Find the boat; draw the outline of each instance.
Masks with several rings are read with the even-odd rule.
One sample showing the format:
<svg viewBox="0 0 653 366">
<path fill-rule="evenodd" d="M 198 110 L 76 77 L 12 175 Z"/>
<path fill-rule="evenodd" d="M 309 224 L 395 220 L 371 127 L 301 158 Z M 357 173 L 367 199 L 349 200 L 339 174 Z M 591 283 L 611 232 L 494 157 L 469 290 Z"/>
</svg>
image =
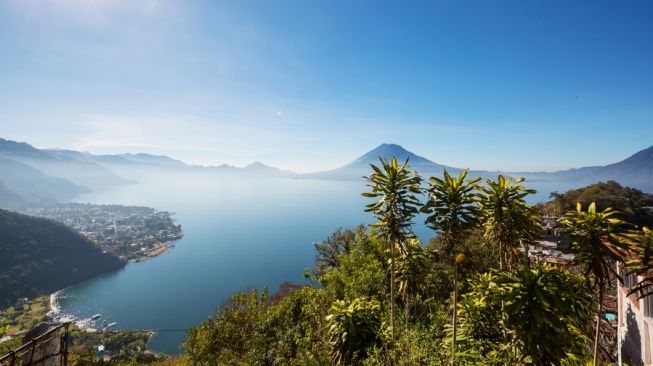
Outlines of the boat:
<svg viewBox="0 0 653 366">
<path fill-rule="evenodd" d="M 108 330 L 107 329 L 115 326 L 116 324 L 117 326 L 117 322 L 114 322 L 110 323 L 104 327 L 104 330 Z"/>
<path fill-rule="evenodd" d="M 100 317 L 101 319 L 101 314 L 96 314 L 92 316 L 91 319 L 92 320 L 94 321 L 99 319 Z"/>
</svg>

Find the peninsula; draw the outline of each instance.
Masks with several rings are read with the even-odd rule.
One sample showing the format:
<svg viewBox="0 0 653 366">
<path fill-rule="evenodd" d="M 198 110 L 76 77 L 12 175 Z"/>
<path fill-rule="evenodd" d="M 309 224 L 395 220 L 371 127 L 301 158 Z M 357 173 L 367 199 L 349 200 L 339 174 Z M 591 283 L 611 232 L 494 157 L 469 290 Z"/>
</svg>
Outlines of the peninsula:
<svg viewBox="0 0 653 366">
<path fill-rule="evenodd" d="M 23 214 L 47 218 L 62 223 L 98 245 L 105 252 L 126 261 L 139 261 L 165 253 L 173 244 L 183 236 L 181 226 L 174 223 L 170 212 L 156 210 L 152 208 L 139 206 L 105 205 L 71 203 L 39 208 L 28 208 L 21 210 Z"/>
</svg>

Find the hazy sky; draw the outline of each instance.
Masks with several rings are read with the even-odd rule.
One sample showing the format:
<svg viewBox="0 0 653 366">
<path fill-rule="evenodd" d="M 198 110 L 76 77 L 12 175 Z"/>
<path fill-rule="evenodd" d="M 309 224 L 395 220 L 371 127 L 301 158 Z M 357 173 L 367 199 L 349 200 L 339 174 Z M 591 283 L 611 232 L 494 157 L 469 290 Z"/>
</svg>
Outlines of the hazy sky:
<svg viewBox="0 0 653 366">
<path fill-rule="evenodd" d="M 38 147 L 72 148 L 97 153 L 143 152 L 168 154 L 194 164 L 245 164 L 255 160 L 298 171 L 315 171 L 344 164 L 383 142 L 394 142 L 439 163 L 479 169 L 546 170 L 614 162 L 653 144 L 653 1 L 490 0 L 486 1 L 299 1 L 1 0 L 0 5 L 0 137 L 30 142 Z"/>
</svg>

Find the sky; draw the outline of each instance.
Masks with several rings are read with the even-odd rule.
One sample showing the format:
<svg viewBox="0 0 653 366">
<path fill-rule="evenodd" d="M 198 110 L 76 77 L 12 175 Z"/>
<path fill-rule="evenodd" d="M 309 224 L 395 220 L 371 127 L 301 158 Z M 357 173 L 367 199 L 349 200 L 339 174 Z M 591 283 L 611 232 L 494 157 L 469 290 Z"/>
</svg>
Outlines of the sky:
<svg viewBox="0 0 653 366">
<path fill-rule="evenodd" d="M 0 0 L 0 137 L 31 143 L 38 147 L 83 150 L 98 154 L 140 152 L 169 155 L 194 164 L 246 164 L 257 161 L 303 173 L 341 166 L 382 143 L 397 143 L 415 153 L 445 165 L 490 170 L 552 170 L 616 162 L 653 144 L 653 2 L 649 0 L 582 0 L 354 1 L 72 0 Z"/>
</svg>

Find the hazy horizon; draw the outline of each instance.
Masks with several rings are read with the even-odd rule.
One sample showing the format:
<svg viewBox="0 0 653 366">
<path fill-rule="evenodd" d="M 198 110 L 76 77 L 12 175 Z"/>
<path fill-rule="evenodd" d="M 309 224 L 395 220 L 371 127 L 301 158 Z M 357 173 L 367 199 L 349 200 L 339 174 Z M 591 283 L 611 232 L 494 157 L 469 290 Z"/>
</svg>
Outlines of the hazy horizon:
<svg viewBox="0 0 653 366">
<path fill-rule="evenodd" d="M 472 4 L 446 3 L 420 3 L 412 4 L 331 2 L 199 1 L 156 1 L 10 0 L 0 3 L 0 109 L 0 136 L 11 140 L 24 141 L 41 148 L 57 148 L 87 151 L 95 154 L 142 153 L 165 155 L 196 165 L 246 165 L 254 161 L 297 172 L 325 171 L 345 164 L 384 142 L 394 143 L 440 164 L 490 171 L 550 171 L 617 162 L 653 144 L 653 50 L 651 46 L 653 2 L 567 1 L 476 1 Z"/>
<path fill-rule="evenodd" d="M 329 166 L 323 169 L 319 170 L 296 171 L 282 166 L 271 165 L 262 159 L 252 161 L 239 165 L 220 162 L 205 164 L 201 164 L 185 161 L 172 155 L 160 154 L 151 154 L 158 156 L 163 156 L 181 161 L 186 164 L 192 166 L 213 167 L 222 165 L 226 165 L 238 167 L 244 167 L 251 164 L 260 163 L 279 169 L 301 174 L 321 172 L 330 170 L 340 168 L 360 157 L 366 153 L 384 144 L 394 144 L 391 142 L 384 142 L 378 144 L 359 154 L 351 157 L 348 161 L 342 162 L 338 165 Z M 400 146 L 409 152 L 427 159 L 435 163 L 456 168 L 475 170 L 482 170 L 490 172 L 519 172 L 515 170 L 511 171 L 506 169 L 496 168 L 498 169 L 482 169 L 471 166 L 464 165 L 460 166 L 455 166 L 444 161 L 436 160 L 412 150 L 405 146 L 395 144 Z M 566 168 L 546 170 L 522 170 L 522 172 L 554 172 L 569 169 L 587 167 L 588 166 L 573 166 Z M 599 165 L 607 165 L 618 162 L 625 159 L 639 151 L 635 151 L 630 154 L 612 161 L 596 164 Z M 126 151 L 124 152 L 117 152 L 109 153 L 106 155 L 138 154 L 145 153 L 142 151 Z M 45 150 L 69 150 L 65 148 L 53 147 L 44 147 L 34 146 L 35 148 Z M 101 153 L 95 153 L 83 150 L 76 151 L 98 155 L 104 155 Z M 16 142 L 29 144 L 29 141 L 16 141 Z"/>
</svg>

